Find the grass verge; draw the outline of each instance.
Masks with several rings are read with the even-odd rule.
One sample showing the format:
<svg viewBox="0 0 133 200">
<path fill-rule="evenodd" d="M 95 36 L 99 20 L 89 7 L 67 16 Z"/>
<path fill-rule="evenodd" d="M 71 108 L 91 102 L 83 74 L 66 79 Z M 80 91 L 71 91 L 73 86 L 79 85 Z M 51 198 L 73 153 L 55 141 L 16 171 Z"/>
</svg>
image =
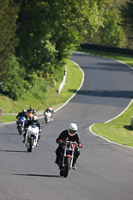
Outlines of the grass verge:
<svg viewBox="0 0 133 200">
<path fill-rule="evenodd" d="M 130 146 L 133 147 L 133 128 L 131 128 L 131 117 L 133 114 L 133 102 L 132 102 L 128 109 L 120 116 L 117 118 L 107 123 L 98 123 L 91 127 L 92 131 L 99 135 L 104 137 L 110 140 L 111 141 L 124 145 Z"/>
<path fill-rule="evenodd" d="M 60 83 L 57 83 L 55 87 L 53 87 L 47 86 L 46 91 L 45 93 L 40 92 L 40 91 L 39 87 L 42 87 L 42 85 L 39 86 L 41 83 L 36 84 L 34 88 L 32 89 L 30 93 L 26 94 L 24 94 L 22 98 L 18 101 L 14 101 L 6 96 L 0 95 L 0 109 L 2 109 L 2 113 L 10 113 L 10 114 L 11 115 L 3 114 L 2 115 L 0 121 L 1 123 L 7 122 L 16 121 L 16 115 L 12 114 L 11 113 L 16 113 L 20 112 L 23 108 L 28 109 L 30 105 L 32 105 L 36 111 L 42 112 L 49 106 L 53 107 L 55 109 L 59 107 L 61 105 L 72 96 L 72 95 L 79 87 L 81 83 L 82 79 L 82 73 L 80 69 L 73 62 L 69 60 L 66 61 L 67 71 L 67 76 L 66 83 L 61 93 L 58 93 L 58 88 Z"/>
<path fill-rule="evenodd" d="M 91 127 L 92 131 L 98 135 L 99 135 L 108 139 L 111 141 L 124 145 L 128 146 L 133 147 L 133 130 L 131 127 L 131 117 L 133 114 L 133 103 L 131 103 L 131 105 L 129 107 L 122 115 L 115 119 L 107 123 L 98 123 Z M 80 52 L 87 53 L 91 55 L 100 56 L 117 60 L 121 61 L 133 67 L 133 57 L 128 55 L 111 53 L 107 52 L 96 51 L 83 49 L 79 49 L 78 52 Z"/>
</svg>

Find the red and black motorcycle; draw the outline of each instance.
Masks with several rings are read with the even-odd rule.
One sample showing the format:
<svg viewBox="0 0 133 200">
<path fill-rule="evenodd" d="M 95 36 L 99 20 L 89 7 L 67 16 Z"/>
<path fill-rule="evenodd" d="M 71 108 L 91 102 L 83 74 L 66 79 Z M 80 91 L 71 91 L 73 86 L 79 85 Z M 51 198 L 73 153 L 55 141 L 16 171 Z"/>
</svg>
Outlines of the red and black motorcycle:
<svg viewBox="0 0 133 200">
<path fill-rule="evenodd" d="M 59 164 L 60 174 L 62 176 L 67 177 L 70 169 L 72 169 L 73 165 L 74 155 L 75 149 L 78 148 L 78 144 L 76 142 L 68 141 L 67 139 L 63 142 L 61 142 L 62 150 L 61 155 L 59 160 Z"/>
</svg>

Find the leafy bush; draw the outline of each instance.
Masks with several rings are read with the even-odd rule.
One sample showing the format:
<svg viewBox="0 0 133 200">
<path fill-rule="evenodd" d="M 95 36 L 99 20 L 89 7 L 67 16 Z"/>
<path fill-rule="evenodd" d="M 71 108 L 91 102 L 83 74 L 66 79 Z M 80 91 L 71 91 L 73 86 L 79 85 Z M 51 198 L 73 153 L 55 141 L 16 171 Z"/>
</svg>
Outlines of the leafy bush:
<svg viewBox="0 0 133 200">
<path fill-rule="evenodd" d="M 24 80 L 25 74 L 25 70 L 22 68 L 20 68 L 19 64 L 15 57 L 12 58 L 12 59 L 10 71 L 10 78 L 6 80 L 3 84 L 2 86 L 1 84 L 0 91 L 1 93 L 7 95 L 14 100 L 17 100 L 25 91 L 26 87 L 28 87 L 28 83 Z"/>
</svg>

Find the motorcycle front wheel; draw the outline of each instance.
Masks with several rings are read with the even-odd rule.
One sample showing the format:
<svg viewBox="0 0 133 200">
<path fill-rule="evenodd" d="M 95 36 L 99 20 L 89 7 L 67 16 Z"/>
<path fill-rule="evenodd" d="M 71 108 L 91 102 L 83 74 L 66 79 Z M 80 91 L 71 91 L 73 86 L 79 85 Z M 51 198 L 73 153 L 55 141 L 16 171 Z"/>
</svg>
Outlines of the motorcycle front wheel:
<svg viewBox="0 0 133 200">
<path fill-rule="evenodd" d="M 32 138 L 30 136 L 29 141 L 29 142 L 27 150 L 28 152 L 32 152 Z"/>
<path fill-rule="evenodd" d="M 22 135 L 22 127 L 20 126 L 18 127 L 19 135 Z"/>
<path fill-rule="evenodd" d="M 63 176 L 66 177 L 68 176 L 69 171 L 70 167 L 71 159 L 70 157 L 66 157 L 65 160 L 65 161 L 64 165 L 65 163 Z"/>
<path fill-rule="evenodd" d="M 48 119 L 45 115 L 44 119 L 46 124 L 48 123 Z"/>
</svg>

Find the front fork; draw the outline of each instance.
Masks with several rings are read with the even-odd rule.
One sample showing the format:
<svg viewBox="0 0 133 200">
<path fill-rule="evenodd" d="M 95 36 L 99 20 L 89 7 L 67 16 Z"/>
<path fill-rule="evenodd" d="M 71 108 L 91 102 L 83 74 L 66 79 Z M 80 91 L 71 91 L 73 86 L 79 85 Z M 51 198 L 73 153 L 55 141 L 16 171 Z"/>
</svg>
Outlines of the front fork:
<svg viewBox="0 0 133 200">
<path fill-rule="evenodd" d="M 66 155 L 66 150 L 67 146 L 65 146 L 64 151 L 62 162 L 62 167 L 64 167 L 64 163 Z"/>
<path fill-rule="evenodd" d="M 64 167 L 65 159 L 66 156 L 66 152 L 67 146 L 64 148 L 64 152 L 62 162 L 62 167 Z M 72 168 L 73 161 L 74 157 L 74 149 L 73 147 L 71 159 L 70 168 Z"/>
<path fill-rule="evenodd" d="M 74 156 L 74 146 L 72 152 L 72 157 L 70 165 L 71 170 L 72 168 L 72 167 Z"/>
</svg>

